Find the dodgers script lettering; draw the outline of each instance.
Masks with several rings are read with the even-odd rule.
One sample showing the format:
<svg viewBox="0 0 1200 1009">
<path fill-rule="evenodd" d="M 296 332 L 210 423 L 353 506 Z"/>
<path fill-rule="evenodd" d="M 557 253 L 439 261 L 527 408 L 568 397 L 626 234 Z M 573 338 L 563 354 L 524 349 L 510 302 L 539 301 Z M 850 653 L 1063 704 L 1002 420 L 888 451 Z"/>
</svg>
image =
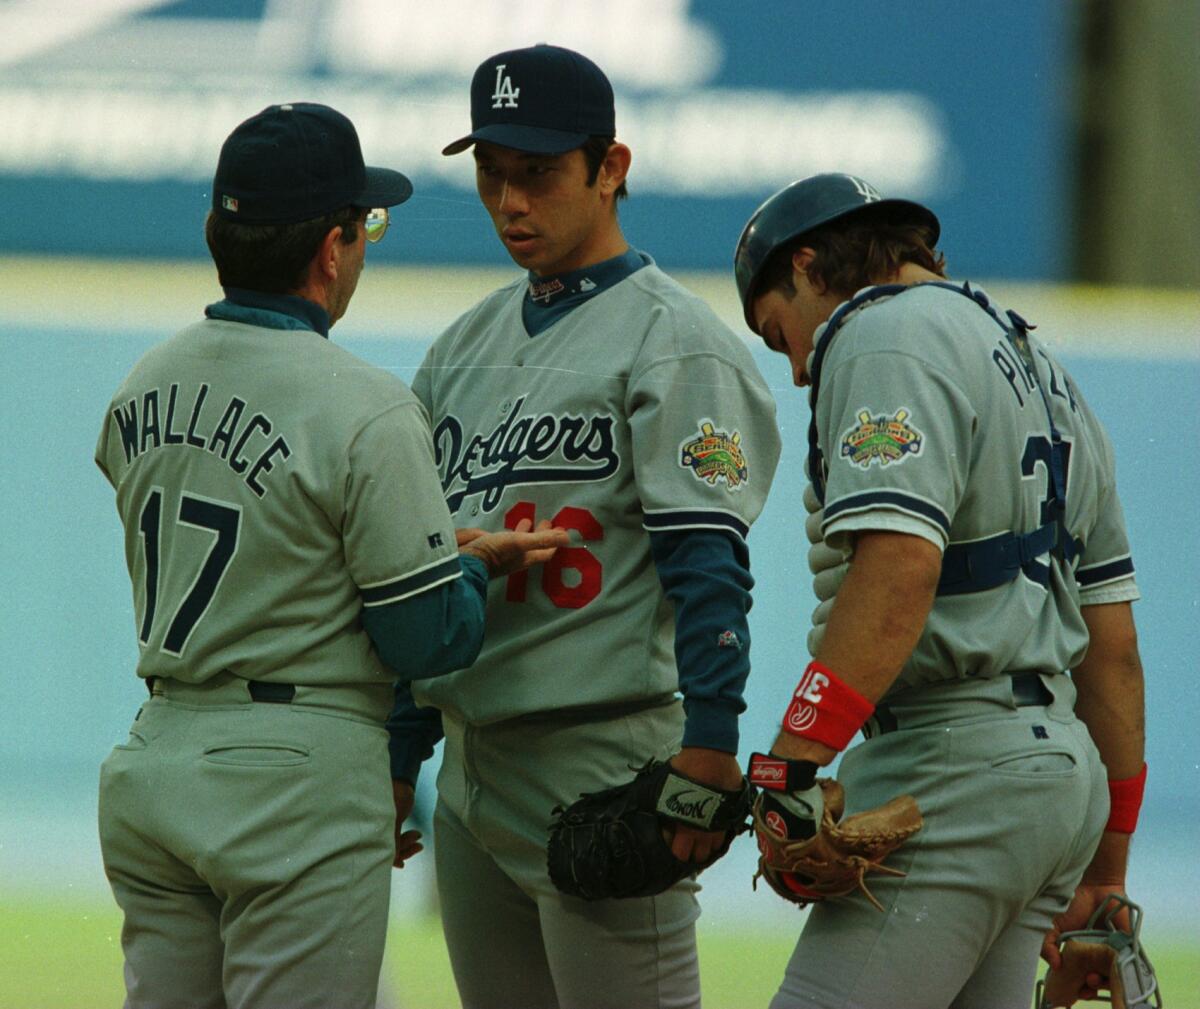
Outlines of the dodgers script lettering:
<svg viewBox="0 0 1200 1009">
<path fill-rule="evenodd" d="M 590 417 L 548 414 L 522 414 L 525 397 L 518 398 L 506 418 L 489 432 L 466 435 L 461 421 L 452 414 L 443 418 L 434 430 L 435 458 L 443 477 L 443 487 L 451 513 L 456 513 L 466 498 L 480 493 L 482 511 L 491 512 L 499 505 L 507 486 L 602 481 L 616 472 L 620 464 L 614 437 L 614 419 L 609 413 Z"/>
</svg>

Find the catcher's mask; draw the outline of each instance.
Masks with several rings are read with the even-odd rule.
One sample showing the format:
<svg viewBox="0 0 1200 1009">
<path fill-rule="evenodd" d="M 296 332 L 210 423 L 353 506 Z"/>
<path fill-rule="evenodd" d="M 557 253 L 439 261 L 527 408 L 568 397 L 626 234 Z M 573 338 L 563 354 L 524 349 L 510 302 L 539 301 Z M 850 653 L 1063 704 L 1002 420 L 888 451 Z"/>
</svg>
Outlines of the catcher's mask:
<svg viewBox="0 0 1200 1009">
<path fill-rule="evenodd" d="M 1163 1003 L 1156 976 L 1140 942 L 1142 909 L 1126 897 L 1111 893 L 1091 915 L 1085 929 L 1063 932 L 1058 941 L 1067 968 L 1073 950 L 1100 949 L 1111 963 L 1110 990 L 1122 1001 L 1112 1000 L 1126 1009 L 1161 1009 Z M 1035 1009 L 1051 1009 L 1056 1006 L 1070 1005 L 1078 983 L 1069 970 L 1058 971 L 1062 978 L 1056 978 L 1054 970 L 1037 983 Z M 1130 932 L 1118 929 L 1112 922 L 1122 909 L 1128 909 L 1130 920 Z"/>
</svg>

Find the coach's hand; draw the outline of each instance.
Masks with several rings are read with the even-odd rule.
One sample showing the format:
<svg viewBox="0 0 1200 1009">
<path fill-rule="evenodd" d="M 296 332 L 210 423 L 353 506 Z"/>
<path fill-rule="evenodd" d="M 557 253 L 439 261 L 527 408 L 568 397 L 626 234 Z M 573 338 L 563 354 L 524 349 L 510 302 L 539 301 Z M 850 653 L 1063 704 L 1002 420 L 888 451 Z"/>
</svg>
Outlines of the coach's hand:
<svg viewBox="0 0 1200 1009">
<path fill-rule="evenodd" d="M 423 846 L 420 842 L 421 832 L 414 830 L 403 831 L 403 823 L 411 814 L 415 799 L 414 787 L 406 781 L 392 779 L 393 796 L 396 815 L 394 832 L 395 844 L 395 852 L 393 864 L 394 868 L 403 868 L 406 860 L 423 850 Z"/>
<path fill-rule="evenodd" d="M 668 762 L 674 768 L 691 779 L 728 791 L 739 789 L 743 780 L 743 774 L 735 755 L 722 751 L 700 747 L 685 747 Z M 664 833 L 674 856 L 681 861 L 703 864 L 718 853 L 725 841 L 725 831 L 704 831 L 681 822 L 673 822 L 671 834 Z"/>
<path fill-rule="evenodd" d="M 553 528 L 548 520 L 539 523 L 535 531 L 530 520 L 522 519 L 514 530 L 490 533 L 475 529 L 463 529 L 455 532 L 460 553 L 477 557 L 484 562 L 491 578 L 502 577 L 549 560 L 558 548 L 568 546 L 570 541 L 566 530 Z"/>
</svg>

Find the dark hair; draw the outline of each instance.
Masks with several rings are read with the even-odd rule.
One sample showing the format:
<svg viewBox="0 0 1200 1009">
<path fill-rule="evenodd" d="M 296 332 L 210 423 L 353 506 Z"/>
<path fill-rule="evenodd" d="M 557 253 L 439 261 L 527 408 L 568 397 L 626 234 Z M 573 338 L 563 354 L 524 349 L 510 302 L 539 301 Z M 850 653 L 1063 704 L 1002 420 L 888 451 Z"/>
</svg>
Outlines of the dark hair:
<svg viewBox="0 0 1200 1009">
<path fill-rule="evenodd" d="M 835 294 L 850 298 L 856 291 L 892 276 L 905 262 L 911 262 L 945 278 L 945 257 L 934 248 L 934 232 L 926 225 L 897 216 L 892 208 L 875 209 L 868 207 L 806 232 L 777 249 L 764 267 L 756 289 L 759 294 L 778 289 L 791 296 L 795 294 L 792 260 L 795 251 L 806 246 L 814 249 L 815 257 L 807 271 L 811 279 Z"/>
<path fill-rule="evenodd" d="M 601 167 L 609 149 L 615 141 L 615 137 L 594 135 L 589 137 L 581 149 L 584 155 L 588 170 L 587 186 L 595 185 Z M 621 184 L 614 194 L 615 199 L 623 199 L 628 197 L 628 193 L 625 180 Z"/>
<path fill-rule="evenodd" d="M 223 287 L 236 287 L 266 293 L 286 294 L 296 290 L 303 284 L 304 273 L 329 231 L 339 226 L 343 229 L 339 240 L 345 245 L 357 242 L 359 222 L 364 212 L 361 208 L 347 207 L 315 219 L 290 224 L 252 224 L 230 221 L 210 211 L 206 219 L 205 237 Z"/>
</svg>

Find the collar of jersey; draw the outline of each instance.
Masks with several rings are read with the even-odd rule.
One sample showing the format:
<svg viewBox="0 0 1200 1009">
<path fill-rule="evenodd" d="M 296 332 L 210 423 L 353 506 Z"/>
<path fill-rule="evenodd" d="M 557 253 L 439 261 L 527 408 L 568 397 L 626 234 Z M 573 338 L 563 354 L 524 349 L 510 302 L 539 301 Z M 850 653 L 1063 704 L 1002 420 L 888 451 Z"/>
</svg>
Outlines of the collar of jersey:
<svg viewBox="0 0 1200 1009">
<path fill-rule="evenodd" d="M 327 311 L 317 304 L 299 296 L 271 294 L 232 287 L 224 287 L 225 299 L 207 306 L 205 310 L 206 317 L 220 320 L 237 322 L 276 330 L 309 330 L 328 338 L 330 322 Z"/>
<path fill-rule="evenodd" d="M 652 262 L 650 257 L 631 247 L 621 255 L 574 271 L 547 277 L 539 277 L 531 272 L 522 306 L 522 318 L 529 336 L 539 335 L 579 305 L 612 286 Z"/>
</svg>

